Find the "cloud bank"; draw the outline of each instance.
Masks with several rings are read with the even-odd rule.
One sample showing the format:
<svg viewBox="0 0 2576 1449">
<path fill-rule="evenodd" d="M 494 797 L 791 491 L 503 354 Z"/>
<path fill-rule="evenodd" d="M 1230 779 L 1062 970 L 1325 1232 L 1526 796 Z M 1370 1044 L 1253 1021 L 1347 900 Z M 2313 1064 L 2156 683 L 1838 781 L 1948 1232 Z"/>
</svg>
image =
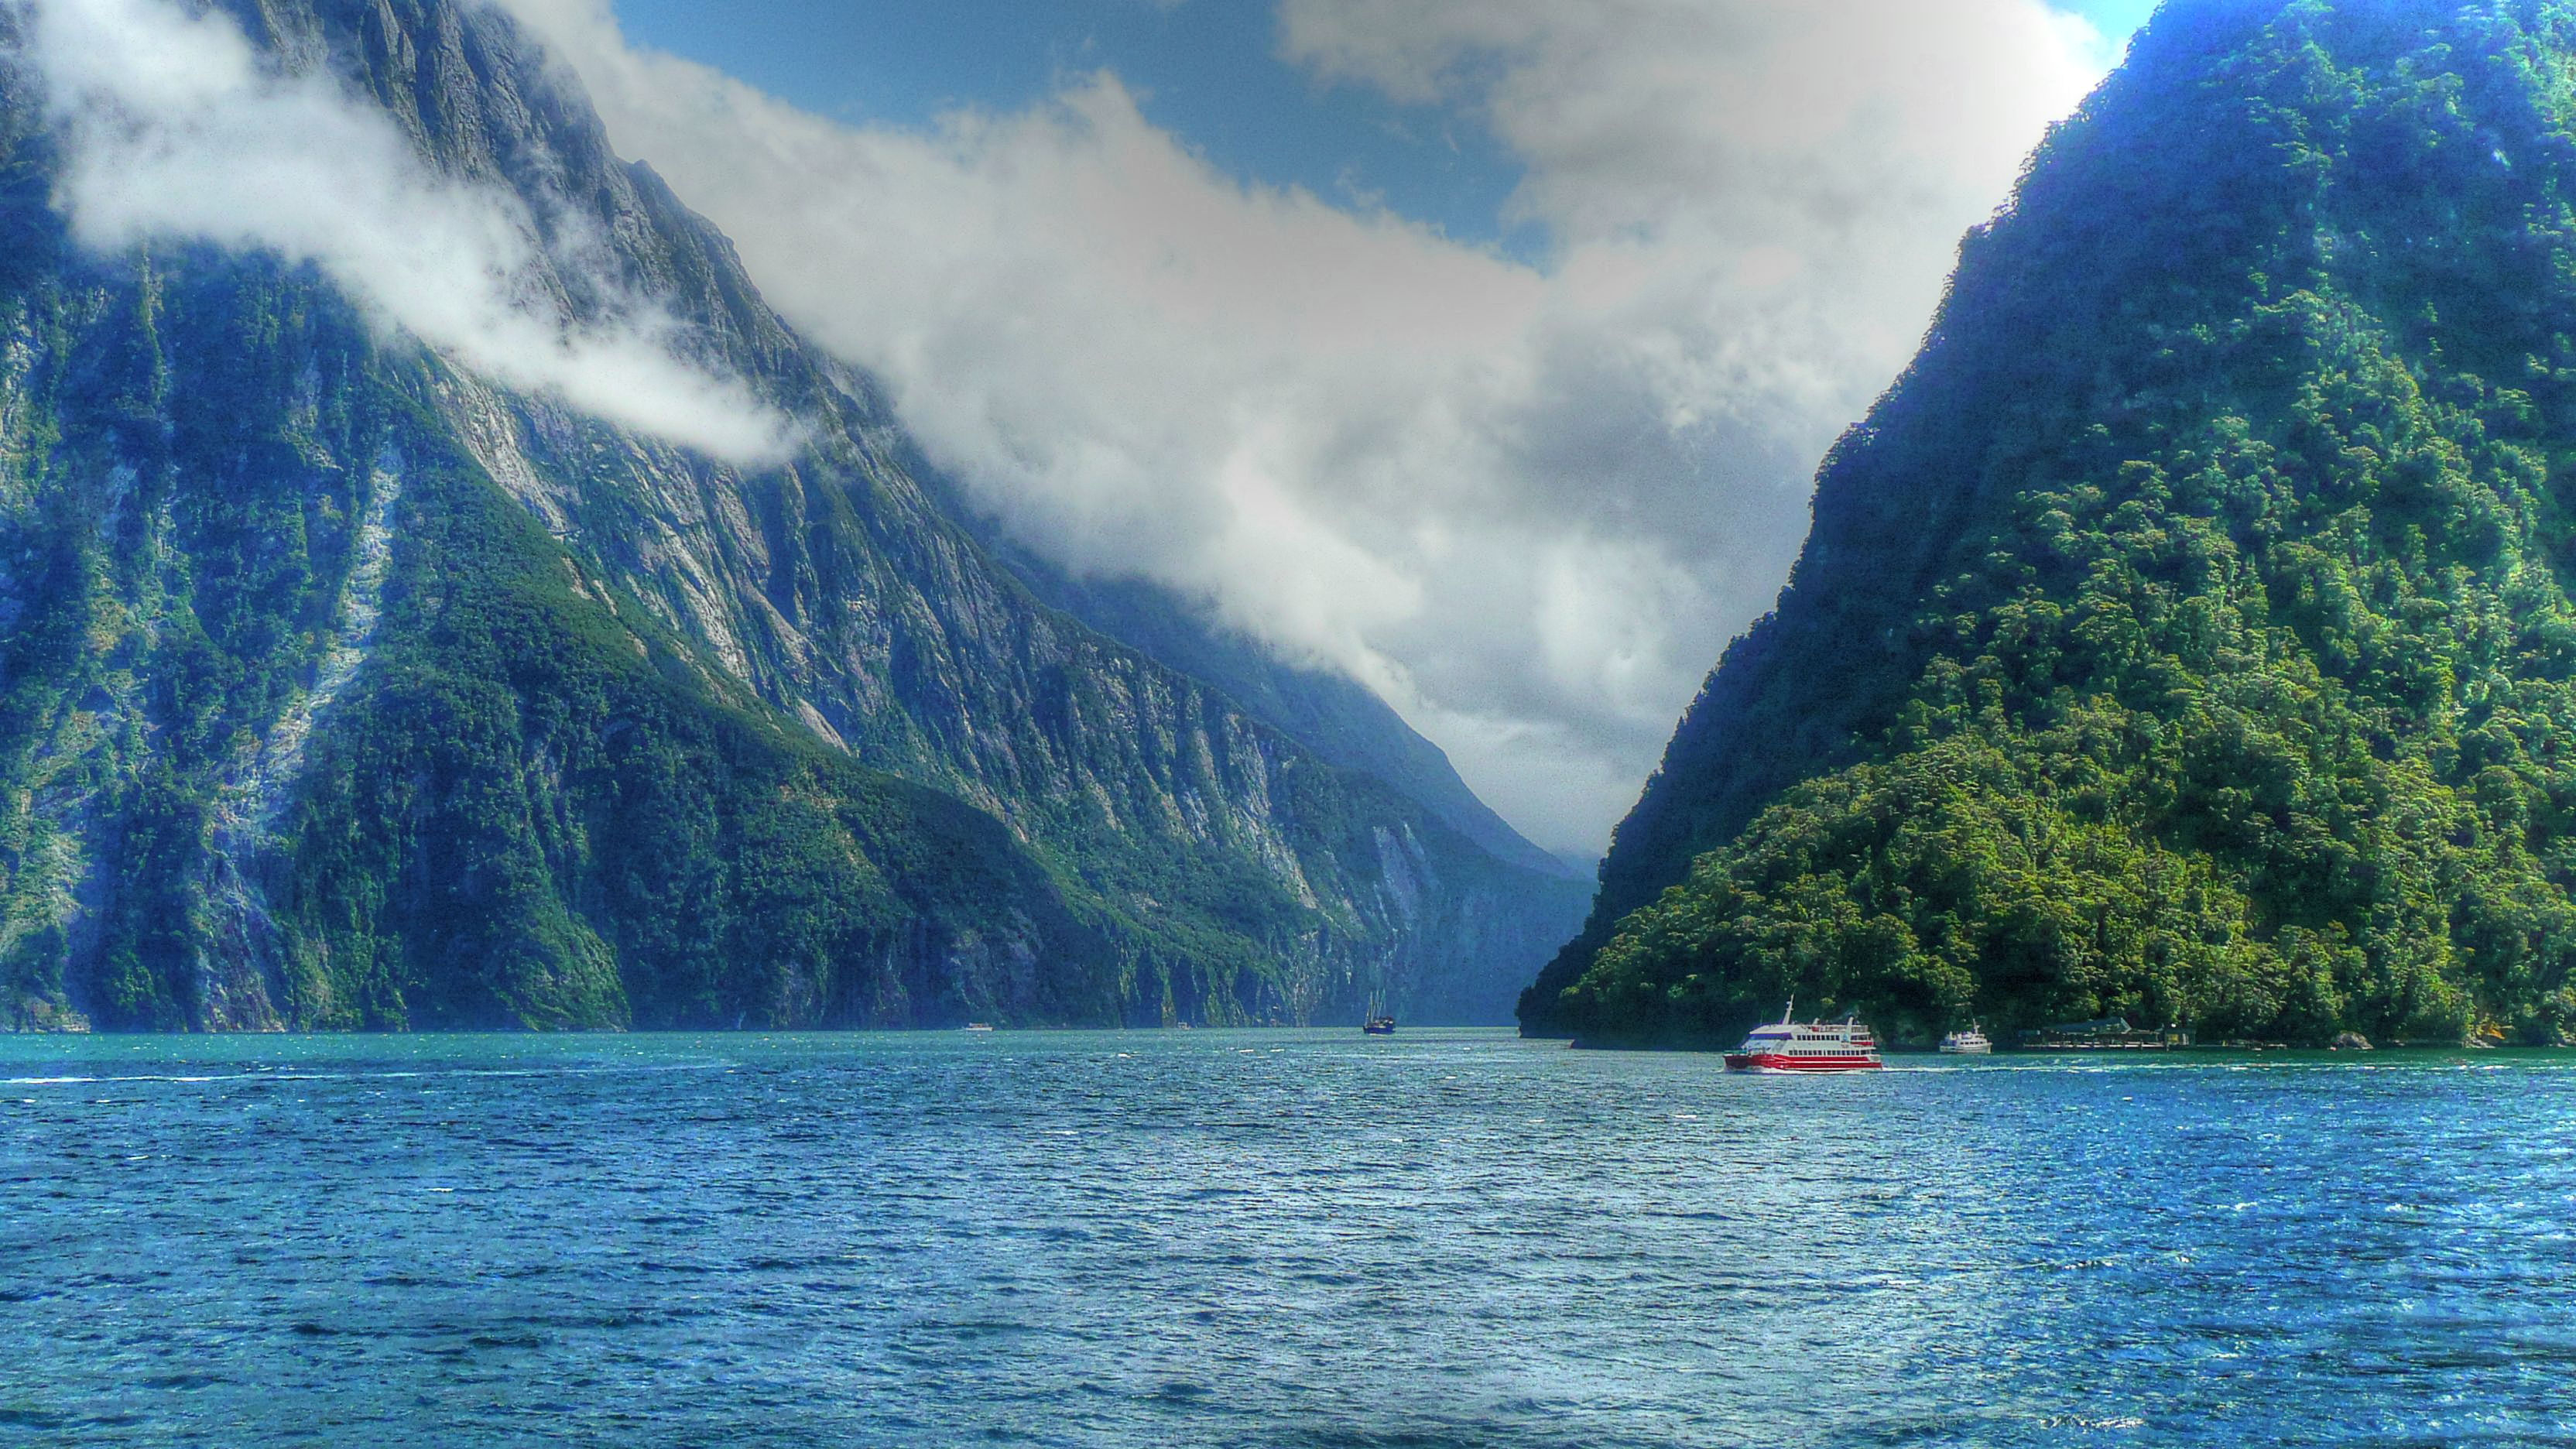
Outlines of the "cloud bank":
<svg viewBox="0 0 2576 1449">
<path fill-rule="evenodd" d="M 1634 798 L 1678 715 L 1729 638 L 1770 604 L 1803 535 L 1814 460 L 1900 368 L 1926 325 L 1961 233 L 2002 202 L 2027 151 L 2107 68 L 2101 37 L 2035 0 L 1282 0 L 1278 53 L 1325 85 L 1363 86 L 1487 126 L 1526 166 L 1509 220 L 1539 224 L 1553 245 L 1544 266 L 1521 266 L 1396 217 L 1230 180 L 1144 117 L 1114 74 L 1089 74 L 1022 114 L 957 113 L 928 132 L 852 128 L 797 111 L 706 67 L 627 46 L 602 0 L 503 0 L 579 71 L 623 152 L 642 155 L 730 234 L 770 300 L 818 341 L 880 374 L 923 446 L 1023 538 L 1078 570 L 1144 576 L 1184 591 L 1291 657 L 1327 662 L 1375 687 L 1450 753 L 1478 792 L 1542 844 L 1594 850 Z"/>
<path fill-rule="evenodd" d="M 201 241 L 311 263 L 386 326 L 411 334 L 467 369 L 513 389 L 549 393 L 594 416 L 734 462 L 757 465 L 784 457 L 791 435 L 787 422 L 737 383 L 712 377 L 677 360 L 663 341 L 671 325 L 641 303 L 616 308 L 613 320 L 576 323 L 546 299 L 544 270 L 582 264 L 568 247 L 545 252 L 519 198 L 499 190 L 469 187 L 435 174 L 381 109 L 349 98 L 329 76 L 274 74 L 228 16 L 193 16 L 166 0 L 12 0 L 26 20 L 26 53 L 45 85 L 49 114 L 69 141 L 55 199 L 82 245 L 109 252 L 154 240 Z"/>
</svg>

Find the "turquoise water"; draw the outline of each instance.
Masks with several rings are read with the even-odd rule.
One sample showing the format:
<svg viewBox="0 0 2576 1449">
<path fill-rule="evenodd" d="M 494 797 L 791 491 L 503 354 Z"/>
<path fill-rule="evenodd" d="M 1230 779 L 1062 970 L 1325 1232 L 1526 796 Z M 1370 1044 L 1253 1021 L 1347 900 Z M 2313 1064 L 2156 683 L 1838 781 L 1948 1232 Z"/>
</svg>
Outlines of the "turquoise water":
<svg viewBox="0 0 2576 1449">
<path fill-rule="evenodd" d="M 1305 1445 L 2576 1444 L 2576 1059 L 2552 1054 L 1938 1061 L 1862 1078 L 1727 1078 L 1711 1056 L 1584 1054 L 1489 1033 L 1166 1033 L 813 1037 L 0 1039 L 0 1444 Z"/>
</svg>

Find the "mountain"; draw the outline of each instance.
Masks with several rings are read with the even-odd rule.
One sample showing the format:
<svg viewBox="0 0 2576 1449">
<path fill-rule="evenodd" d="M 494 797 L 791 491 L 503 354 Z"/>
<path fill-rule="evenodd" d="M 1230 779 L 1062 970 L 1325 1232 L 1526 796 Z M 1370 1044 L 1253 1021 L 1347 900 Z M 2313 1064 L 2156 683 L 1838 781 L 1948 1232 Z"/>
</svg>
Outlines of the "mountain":
<svg viewBox="0 0 2576 1449">
<path fill-rule="evenodd" d="M 725 241 L 642 165 L 619 162 L 576 85 L 494 8 L 461 0 L 231 0 L 222 6 L 277 71 L 326 74 L 387 117 L 447 183 L 505 194 L 542 243 L 521 292 L 547 316 L 584 325 L 643 299 L 684 354 L 797 422 L 792 458 L 737 467 L 494 381 L 388 327 L 307 263 L 177 242 L 99 256 L 76 247 L 53 204 L 66 156 L 18 32 L 28 11 L 0 6 L 0 686 L 0 1026 L 133 1029 L 856 1026 L 1348 1021 L 1376 1001 L 1411 1019 L 1502 1020 L 1516 985 L 1581 915 L 1581 889 L 1490 851 L 1394 787 L 1321 758 L 1211 686 L 1110 640 L 1034 597 L 906 472 L 900 428 L 867 380 L 813 350 L 766 307 Z"/>
<path fill-rule="evenodd" d="M 951 511 L 975 528 L 986 549 L 1047 604 L 1168 667 L 1213 685 L 1257 719 L 1284 734 L 1327 763 L 1371 776 L 1412 800 L 1500 860 L 1546 875 L 1584 881 L 1583 873 L 1524 838 L 1472 792 L 1441 749 L 1415 731 L 1374 692 L 1336 671 L 1283 661 L 1263 645 L 1226 628 L 1174 593 L 1144 580 L 1079 578 L 1011 541 L 997 526 L 959 505 Z"/>
<path fill-rule="evenodd" d="M 1895 1039 L 1919 1041 L 1977 1014 L 1992 1030 L 2106 1015 L 2223 1038 L 2567 1041 L 2576 1031 L 2576 470 L 2576 8 L 2556 0 L 2492 3 L 2170 0 L 2111 78 L 2037 150 L 2008 209 L 1965 239 L 1952 285 L 1917 359 L 1821 467 L 1810 539 L 1776 608 L 1726 651 L 1614 845 L 1590 922 L 1522 1000 L 1525 1030 L 1616 1043 L 1724 1041 L 1795 991 L 1803 1008 L 1861 1011 Z"/>
</svg>

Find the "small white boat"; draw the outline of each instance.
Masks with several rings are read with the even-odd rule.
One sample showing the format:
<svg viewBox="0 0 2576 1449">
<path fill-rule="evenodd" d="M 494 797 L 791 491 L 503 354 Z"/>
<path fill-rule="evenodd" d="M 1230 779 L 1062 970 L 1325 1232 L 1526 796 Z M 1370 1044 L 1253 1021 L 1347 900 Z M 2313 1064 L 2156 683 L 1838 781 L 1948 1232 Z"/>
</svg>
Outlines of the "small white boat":
<svg viewBox="0 0 2576 1449">
<path fill-rule="evenodd" d="M 959 1029 L 963 1031 L 973 1033 L 988 1033 L 994 1031 L 994 1027 L 989 1024 L 976 1022 L 970 1022 Z"/>
<path fill-rule="evenodd" d="M 1982 1032 L 1977 1024 L 1972 1023 L 1967 1029 L 1948 1033 L 1937 1048 L 1941 1054 L 1984 1055 L 1992 1053 L 1992 1043 Z"/>
</svg>

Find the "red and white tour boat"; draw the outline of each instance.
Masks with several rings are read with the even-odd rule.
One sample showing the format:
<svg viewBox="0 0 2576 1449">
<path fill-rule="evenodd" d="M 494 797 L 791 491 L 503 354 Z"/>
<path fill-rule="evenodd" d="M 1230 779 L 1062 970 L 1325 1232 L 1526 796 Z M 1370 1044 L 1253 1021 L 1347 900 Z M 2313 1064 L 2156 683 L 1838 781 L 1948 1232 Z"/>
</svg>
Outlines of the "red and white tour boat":
<svg viewBox="0 0 2576 1449">
<path fill-rule="evenodd" d="M 1882 1069 L 1872 1029 L 1850 1017 L 1838 1023 L 1793 1022 L 1794 1000 L 1779 1023 L 1757 1027 L 1736 1051 L 1724 1055 L 1725 1070 L 1758 1073 L 1799 1073 Z"/>
</svg>

